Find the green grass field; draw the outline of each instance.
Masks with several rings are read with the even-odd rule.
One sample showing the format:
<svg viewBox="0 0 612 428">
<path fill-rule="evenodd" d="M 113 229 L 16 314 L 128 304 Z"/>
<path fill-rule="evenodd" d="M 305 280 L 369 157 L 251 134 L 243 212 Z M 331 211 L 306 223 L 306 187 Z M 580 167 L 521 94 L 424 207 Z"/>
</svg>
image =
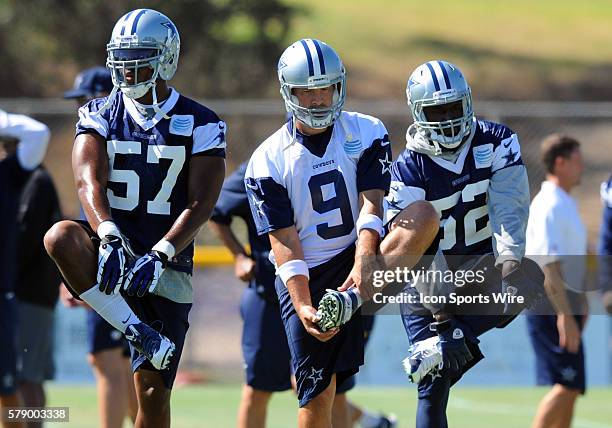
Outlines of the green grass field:
<svg viewBox="0 0 612 428">
<path fill-rule="evenodd" d="M 519 428 L 528 427 L 538 401 L 547 391 L 541 388 L 456 388 L 451 398 L 448 414 L 451 428 Z M 240 395 L 240 387 L 236 385 L 185 386 L 174 391 L 172 404 L 173 428 L 222 428 L 235 426 L 235 415 Z M 376 388 L 360 387 L 349 394 L 353 401 L 370 409 L 397 413 L 401 427 L 414 427 L 415 401 L 415 388 L 408 386 L 404 388 Z M 80 428 L 97 427 L 95 389 L 91 386 L 67 386 L 51 385 L 48 393 L 50 406 L 70 406 L 70 422 L 47 425 L 53 427 L 73 426 Z M 612 428 L 612 389 L 592 389 L 578 404 L 573 428 Z M 274 395 L 269 412 L 268 428 L 286 428 L 295 426 L 296 400 L 290 392 Z"/>
</svg>

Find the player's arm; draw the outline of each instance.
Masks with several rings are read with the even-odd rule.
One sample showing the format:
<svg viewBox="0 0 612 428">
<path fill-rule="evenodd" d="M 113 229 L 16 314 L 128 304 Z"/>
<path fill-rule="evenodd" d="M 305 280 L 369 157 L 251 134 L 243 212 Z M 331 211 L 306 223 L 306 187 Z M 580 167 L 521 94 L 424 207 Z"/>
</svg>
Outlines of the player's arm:
<svg viewBox="0 0 612 428">
<path fill-rule="evenodd" d="M 117 226 L 112 220 L 111 211 L 106 192 L 109 165 L 105 139 L 98 133 L 78 133 L 73 147 L 72 158 L 73 173 L 78 197 L 88 222 L 101 239 L 98 251 L 98 268 L 96 280 L 100 290 L 108 294 L 117 293 L 123 276 L 126 260 L 126 252 L 124 238 Z"/>
<path fill-rule="evenodd" d="M 556 261 L 545 265 L 543 269 L 545 273 L 545 277 L 544 286 L 548 297 L 557 315 L 557 327 L 559 334 L 559 346 L 566 349 L 569 352 L 574 353 L 578 352 L 580 341 L 580 330 L 572 312 L 571 306 L 567 295 L 565 282 L 561 271 L 560 262 Z"/>
<path fill-rule="evenodd" d="M 179 216 L 163 239 L 169 242 L 175 248 L 175 252 L 178 253 L 185 249 L 194 239 L 200 229 L 209 218 L 219 194 L 225 174 L 225 159 L 218 156 L 195 156 L 190 159 L 189 168 L 188 191 L 188 205 Z"/>
<path fill-rule="evenodd" d="M 348 277 L 339 289 L 340 291 L 344 291 L 353 286 L 356 286 L 362 299 L 367 300 L 371 299 L 374 293 L 373 283 L 368 276 L 372 273 L 382 234 L 382 224 L 383 210 L 382 205 L 385 194 L 384 190 L 376 189 L 365 190 L 359 193 L 360 210 L 359 217 L 356 226 L 358 233 L 358 238 L 356 244 L 355 260 L 353 268 Z"/>
<path fill-rule="evenodd" d="M 141 297 L 148 293 L 152 293 L 157 286 L 168 261 L 183 250 L 192 242 L 202 226 L 209 218 L 219 194 L 225 173 L 225 159 L 220 156 L 202 156 L 192 156 L 189 161 L 188 188 L 188 201 L 186 207 L 177 218 L 163 238 L 155 244 L 149 252 L 134 262 L 124 282 L 124 288 L 128 295 L 134 295 Z"/>
<path fill-rule="evenodd" d="M 244 281 L 248 281 L 253 277 L 255 266 L 255 261 L 249 257 L 242 243 L 239 241 L 230 225 L 215 221 L 214 217 L 209 221 L 208 226 L 230 251 L 234 257 L 234 268 L 235 276 Z"/>
<path fill-rule="evenodd" d="M 360 213 L 355 225 L 358 236 L 356 244 L 355 263 L 348 277 L 338 290 L 343 291 L 355 285 L 362 300 L 370 300 L 374 293 L 373 283 L 369 278 L 374 268 L 374 260 L 377 253 L 383 231 L 383 198 L 388 193 L 391 180 L 392 153 L 388 133 L 382 122 L 376 120 L 363 129 L 370 129 L 371 137 L 364 135 L 364 139 L 371 138 L 371 143 L 361 154 L 357 162 L 357 188 L 359 195 Z"/>
<path fill-rule="evenodd" d="M 488 201 L 489 215 L 495 244 L 494 249 L 497 257 L 496 265 L 502 266 L 503 273 L 507 274 L 519 264 L 525 252 L 525 241 L 527 222 L 529 215 L 529 208 L 530 198 L 527 172 L 520 155 L 520 147 L 517 135 L 508 130 L 508 135 L 494 151 L 492 165 L 492 175 L 488 191 Z"/>
<path fill-rule="evenodd" d="M 255 271 L 255 261 L 247 255 L 245 248 L 235 234 L 231 226 L 234 216 L 243 216 L 245 212 L 249 212 L 249 204 L 245 187 L 244 180 L 246 166 L 246 162 L 238 168 L 224 183 L 218 200 L 215 206 L 211 217 L 208 223 L 209 227 L 230 251 L 234 257 L 234 272 L 236 277 L 243 281 L 248 281 L 252 279 Z"/>
<path fill-rule="evenodd" d="M 316 324 L 319 319 L 313 306 L 308 282 L 309 278 L 308 271 L 299 237 L 295 225 L 269 232 L 269 238 L 277 266 L 277 274 L 288 289 L 294 307 L 307 332 L 321 341 L 326 341 L 332 338 L 339 330 L 338 328 L 332 329 L 322 333 Z"/>
<path fill-rule="evenodd" d="M 97 133 L 81 133 L 75 139 L 72 155 L 72 164 L 75 183 L 78 197 L 86 217 L 93 230 L 98 230 L 99 225 L 103 222 L 112 220 L 110 205 L 106 194 L 109 165 L 105 139 Z"/>
</svg>

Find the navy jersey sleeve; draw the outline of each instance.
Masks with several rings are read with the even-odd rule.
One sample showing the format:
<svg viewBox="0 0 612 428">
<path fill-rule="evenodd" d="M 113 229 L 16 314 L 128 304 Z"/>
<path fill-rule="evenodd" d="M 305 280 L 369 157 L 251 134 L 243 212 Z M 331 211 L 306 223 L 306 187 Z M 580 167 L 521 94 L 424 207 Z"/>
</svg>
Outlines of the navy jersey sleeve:
<svg viewBox="0 0 612 428">
<path fill-rule="evenodd" d="M 508 167 L 519 165 L 523 165 L 523 161 L 521 156 L 521 152 L 518 135 L 506 126 L 489 122 L 488 124 L 492 126 L 491 132 L 493 136 L 494 146 L 492 165 L 492 172 L 495 173 L 495 172 Z"/>
<path fill-rule="evenodd" d="M 385 198 L 383 206 L 385 211 L 384 216 L 384 223 L 386 224 L 390 222 L 406 207 L 416 201 L 425 199 L 426 195 L 425 188 L 425 182 L 422 171 L 419 167 L 417 161 L 416 156 L 420 156 L 406 149 L 392 165 L 391 170 L 391 181 L 389 195 Z"/>
<path fill-rule="evenodd" d="M 218 223 L 230 225 L 233 216 L 238 216 L 243 217 L 245 214 L 250 212 L 249 204 L 244 181 L 247 164 L 245 161 L 232 175 L 225 180 L 217 202 L 212 212 L 211 220 Z"/>
<path fill-rule="evenodd" d="M 90 101 L 78 109 L 79 119 L 76 125 L 76 136 L 86 133 L 95 133 L 105 138 L 107 138 L 109 130 L 109 120 L 111 108 L 108 108 L 101 113 L 98 112 L 105 103 L 107 98 L 99 98 Z"/>
<path fill-rule="evenodd" d="M 197 105 L 195 124 L 193 131 L 193 143 L 192 156 L 214 156 L 225 157 L 226 153 L 226 138 L 227 126 L 225 122 L 220 119 L 215 113 L 203 106 Z"/>
<path fill-rule="evenodd" d="M 263 150 L 257 150 L 249 162 L 245 177 L 245 186 L 257 232 L 260 235 L 276 230 L 289 227 L 295 224 L 292 204 L 286 188 L 281 184 L 280 175 L 272 160 L 268 158 Z"/>
<path fill-rule="evenodd" d="M 388 135 L 386 133 L 380 138 L 374 139 L 370 147 L 364 150 L 361 155 L 357 164 L 357 188 L 358 192 L 374 189 L 380 189 L 385 191 L 385 196 L 388 192 L 391 179 L 391 170 L 392 158 L 391 147 Z"/>
</svg>

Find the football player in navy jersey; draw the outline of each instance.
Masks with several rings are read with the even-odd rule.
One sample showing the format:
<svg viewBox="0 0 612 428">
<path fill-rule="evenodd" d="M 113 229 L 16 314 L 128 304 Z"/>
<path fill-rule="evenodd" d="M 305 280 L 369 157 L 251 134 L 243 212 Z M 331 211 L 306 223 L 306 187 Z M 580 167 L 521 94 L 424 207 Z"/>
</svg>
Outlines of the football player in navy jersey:
<svg viewBox="0 0 612 428">
<path fill-rule="evenodd" d="M 73 168 L 78 194 L 88 222 L 64 221 L 53 226 L 45 237 L 45 247 L 60 269 L 68 286 L 116 329 L 124 333 L 132 348 L 132 365 L 139 407 L 135 425 L 139 427 L 170 427 L 170 395 L 188 327 L 188 316 L 192 300 L 191 277 L 193 266 L 194 237 L 211 212 L 223 181 L 225 166 L 225 124 L 209 109 L 182 95 L 166 83 L 176 72 L 180 43 L 178 31 L 170 19 L 155 10 L 139 9 L 126 14 L 116 23 L 107 47 L 107 67 L 111 70 L 114 87 L 109 97 L 92 100 L 80 109 L 73 154 Z"/>
<path fill-rule="evenodd" d="M 444 61 L 430 61 L 418 67 L 409 78 L 406 92 L 414 123 L 408 128 L 406 149 L 393 164 L 390 193 L 385 202 L 385 220 L 390 221 L 403 209 L 416 201 L 428 200 L 435 208 L 440 218 L 440 231 L 435 247 L 436 256 L 430 269 L 456 270 L 465 268 L 487 272 L 481 293 L 506 292 L 523 296 L 527 306 L 543 295 L 543 275 L 535 263 L 523 258 L 525 249 L 525 234 L 530 200 L 527 173 L 521 157 L 518 136 L 504 125 L 477 119 L 473 115 L 471 89 L 461 72 L 456 66 Z M 453 304 L 441 305 L 428 304 L 424 299 L 415 299 L 416 303 L 402 305 L 402 319 L 412 346 L 406 364 L 411 380 L 418 383 L 418 404 L 416 422 L 418 428 L 447 428 L 446 411 L 450 387 L 470 368 L 483 358 L 478 346 L 478 336 L 493 328 L 507 324 L 524 305 L 473 305 L 467 313 Z M 461 287 L 451 284 L 434 284 L 433 292 L 440 295 L 476 293 L 475 287 L 465 286 Z M 420 288 L 430 284 L 414 282 L 408 289 L 409 293 L 432 293 L 432 289 Z"/>
<path fill-rule="evenodd" d="M 257 148 L 249 162 L 245 177 L 246 189 L 258 234 L 268 234 L 276 267 L 276 290 L 291 355 L 299 402 L 298 427 L 327 427 L 332 425 L 332 407 L 337 386 L 356 373 L 363 362 L 364 335 L 359 305 L 373 294 L 372 284 L 361 279 L 366 261 L 377 254 L 382 233 L 382 199 L 390 187 L 391 149 L 387 131 L 379 119 L 358 113 L 342 111 L 346 92 L 345 69 L 339 56 L 329 45 L 314 39 L 301 39 L 287 48 L 278 62 L 278 74 L 285 105 L 292 118 Z M 386 241 L 388 247 L 403 248 L 402 254 L 423 255 L 438 231 L 437 215 L 428 202 L 417 202 L 399 216 Z M 336 288 L 346 283 L 346 291 L 337 294 L 343 306 L 341 322 L 316 310 L 327 288 Z M 334 417 L 334 426 L 343 427 L 350 426 L 346 413 L 343 418 Z M 410 267 L 418 258 L 404 263 Z"/>
</svg>

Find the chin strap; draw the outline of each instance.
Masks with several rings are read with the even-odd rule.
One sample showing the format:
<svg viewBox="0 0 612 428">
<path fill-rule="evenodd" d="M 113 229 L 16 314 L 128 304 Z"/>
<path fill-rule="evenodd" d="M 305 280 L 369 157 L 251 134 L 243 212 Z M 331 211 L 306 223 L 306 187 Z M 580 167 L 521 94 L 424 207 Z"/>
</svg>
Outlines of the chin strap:
<svg viewBox="0 0 612 428">
<path fill-rule="evenodd" d="M 156 114 L 160 114 L 166 119 L 170 119 L 170 118 L 167 114 L 163 112 L 159 106 L 157 100 L 156 87 L 155 84 L 152 88 L 153 108 Z"/>
<path fill-rule="evenodd" d="M 99 110 L 91 114 L 94 115 L 100 115 L 110 107 L 111 101 L 119 90 L 118 86 L 113 86 L 113 88 L 111 92 L 107 97 L 105 102 Z"/>
</svg>

